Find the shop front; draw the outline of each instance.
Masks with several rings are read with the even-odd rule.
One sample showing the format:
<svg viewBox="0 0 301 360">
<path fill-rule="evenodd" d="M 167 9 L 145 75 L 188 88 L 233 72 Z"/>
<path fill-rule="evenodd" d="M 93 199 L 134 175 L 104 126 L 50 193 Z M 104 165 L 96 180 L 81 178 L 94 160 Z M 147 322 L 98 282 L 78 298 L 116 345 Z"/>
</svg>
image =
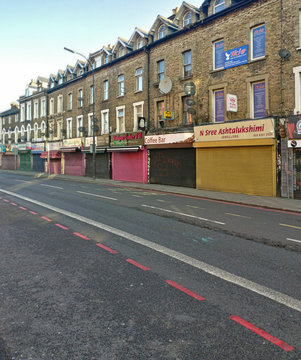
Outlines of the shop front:
<svg viewBox="0 0 301 360">
<path fill-rule="evenodd" d="M 212 124 L 195 127 L 196 169 L 196 186 L 198 189 L 248 194 L 266 196 L 276 196 L 277 174 L 276 170 L 277 160 L 277 141 L 275 138 L 275 118 L 262 119 L 243 121 L 234 121 L 218 124 Z"/>
<path fill-rule="evenodd" d="M 145 143 L 149 152 L 150 163 L 149 174 L 149 182 L 159 184 L 179 186 L 195 188 L 196 184 L 196 173 L 195 166 L 196 156 L 195 150 L 193 147 L 194 134 L 191 132 L 186 132 L 184 133 L 165 134 L 157 135 L 151 135 L 145 136 Z"/>
<path fill-rule="evenodd" d="M 41 155 L 44 150 L 45 145 L 43 144 L 45 143 L 32 143 L 31 149 L 32 161 L 32 170 L 36 172 L 44 172 L 45 170 L 45 162 L 46 162 L 45 158 L 41 158 Z"/>
<path fill-rule="evenodd" d="M 290 116 L 287 120 L 287 130 L 288 134 L 287 149 L 287 164 L 288 166 L 284 168 L 283 179 L 284 184 L 287 178 L 288 180 L 288 184 L 291 191 L 288 192 L 292 198 L 297 199 L 301 199 L 301 115 Z"/>
<path fill-rule="evenodd" d="M 19 168 L 19 159 L 17 146 L 11 145 L 7 145 L 2 151 L 2 162 L 1 169 L 6 170 L 18 170 Z"/>
<path fill-rule="evenodd" d="M 19 170 L 22 171 L 32 171 L 32 165 L 31 158 L 32 160 L 31 153 L 31 144 L 29 143 L 25 144 L 18 144 L 19 164 Z"/>
<path fill-rule="evenodd" d="M 132 182 L 147 183 L 147 151 L 144 145 L 144 132 L 133 132 L 124 134 L 112 135 L 111 138 L 110 148 L 106 150 L 112 154 L 112 179 L 115 180 L 127 181 Z"/>
<path fill-rule="evenodd" d="M 46 172 L 51 174 L 61 174 L 61 152 L 60 150 L 61 146 L 61 142 L 49 142 L 46 147 L 47 151 L 45 151 L 41 153 L 41 157 L 42 159 L 46 159 Z M 50 162 L 50 172 L 49 172 L 48 165 Z"/>
<path fill-rule="evenodd" d="M 102 136 L 97 136 L 95 139 L 96 146 L 95 157 L 95 165 L 96 169 L 95 173 L 96 177 L 97 178 L 111 179 L 111 153 L 106 151 L 109 146 L 109 135 L 104 135 Z M 91 147 L 93 144 L 93 137 L 89 137 L 85 139 L 85 146 L 82 150 L 83 153 L 85 153 L 85 176 L 89 177 L 93 177 L 93 148 Z"/>
<path fill-rule="evenodd" d="M 63 155 L 62 164 L 63 174 L 67 175 L 80 176 L 84 176 L 85 172 L 84 154 L 81 152 L 81 148 L 82 144 L 81 138 L 76 138 L 70 139 L 63 140 L 60 150 Z"/>
</svg>

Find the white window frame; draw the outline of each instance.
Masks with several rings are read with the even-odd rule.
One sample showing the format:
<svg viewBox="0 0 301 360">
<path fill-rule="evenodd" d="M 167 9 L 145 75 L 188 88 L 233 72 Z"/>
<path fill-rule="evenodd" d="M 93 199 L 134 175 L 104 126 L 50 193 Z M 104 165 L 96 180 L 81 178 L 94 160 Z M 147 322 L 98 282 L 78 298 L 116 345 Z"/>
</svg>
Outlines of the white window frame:
<svg viewBox="0 0 301 360">
<path fill-rule="evenodd" d="M 83 107 L 83 89 L 81 88 L 82 89 L 78 89 L 78 100 L 79 98 L 78 103 L 79 108 Z"/>
<path fill-rule="evenodd" d="M 47 116 L 46 115 L 46 98 L 42 98 L 41 101 L 41 117 Z"/>
<path fill-rule="evenodd" d="M 126 131 L 125 124 L 125 105 L 117 107 L 116 108 L 116 133 L 124 133 Z M 120 120 L 119 113 L 121 111 L 123 111 L 123 117 L 122 124 L 120 124 Z"/>
<path fill-rule="evenodd" d="M 136 70 L 135 74 L 136 82 L 136 92 L 141 91 L 143 91 L 143 68 L 141 67 L 137 69 Z"/>
<path fill-rule="evenodd" d="M 94 100 L 94 87 L 92 84 L 90 87 L 90 104 L 93 104 Z"/>
<path fill-rule="evenodd" d="M 81 137 L 81 133 L 79 131 L 79 127 L 83 127 L 83 115 L 79 115 L 81 116 L 77 116 L 77 126 L 76 130 L 77 138 Z"/>
<path fill-rule="evenodd" d="M 144 111 L 144 101 L 139 102 L 133 103 L 134 121 L 133 127 L 133 131 L 138 131 L 138 117 L 143 117 Z M 142 109 L 141 113 L 138 113 L 138 108 L 141 107 Z"/>
<path fill-rule="evenodd" d="M 63 113 L 63 95 L 59 94 L 61 95 L 58 95 L 57 100 L 57 113 Z"/>
<path fill-rule="evenodd" d="M 72 110 L 72 92 L 71 92 L 67 94 L 68 98 L 68 110 Z"/>
<path fill-rule="evenodd" d="M 213 42 L 213 69 L 215 70 L 219 70 L 224 69 L 224 65 L 223 67 L 215 67 L 216 48 L 216 44 L 222 42 L 222 40 L 225 45 L 224 39 L 220 39 L 218 40 Z"/>
<path fill-rule="evenodd" d="M 214 14 L 219 12 L 225 9 L 225 0 L 214 0 Z"/>
<path fill-rule="evenodd" d="M 45 135 L 43 136 L 46 136 L 46 124 L 45 121 L 42 121 L 41 126 L 41 133 L 44 133 Z"/>
<path fill-rule="evenodd" d="M 158 39 L 162 39 L 162 38 L 166 37 L 166 25 L 163 24 L 159 27 L 158 32 Z"/>
<path fill-rule="evenodd" d="M 109 96 L 109 84 L 108 80 L 105 80 L 104 83 L 104 88 L 103 97 L 104 95 L 103 99 L 105 100 L 108 100 Z"/>
<path fill-rule="evenodd" d="M 93 132 L 92 127 L 93 111 L 92 113 L 88 113 L 88 136 L 93 136 Z"/>
<path fill-rule="evenodd" d="M 187 11 L 184 15 L 183 20 L 183 27 L 184 27 L 192 23 L 192 13 L 191 11 Z"/>
<path fill-rule="evenodd" d="M 68 138 L 72 138 L 72 116 L 71 118 L 67 118 L 66 121 L 66 137 Z"/>
<path fill-rule="evenodd" d="M 27 102 L 26 105 L 26 120 L 32 120 L 32 113 L 31 102 Z"/>
<path fill-rule="evenodd" d="M 192 76 L 192 51 L 190 50 L 186 50 L 188 51 L 183 52 L 183 78 Z M 190 62 L 187 61 L 186 56 L 188 54 L 190 54 L 190 58 L 189 56 Z M 187 70 L 188 69 L 190 70 Z"/>
<path fill-rule="evenodd" d="M 293 71 L 295 79 L 295 103 L 294 114 L 296 115 L 301 114 L 301 66 L 299 66 L 293 68 Z"/>
<path fill-rule="evenodd" d="M 125 80 L 124 74 L 120 74 L 119 76 L 118 74 L 118 80 L 117 78 L 118 86 L 118 97 L 124 96 L 125 92 L 125 82 L 124 78 Z"/>
<path fill-rule="evenodd" d="M 52 98 L 50 99 L 49 108 L 49 115 L 53 115 L 54 113 L 54 98 Z"/>
<path fill-rule="evenodd" d="M 20 111 L 21 117 L 20 121 L 23 122 L 25 121 L 25 115 L 26 111 L 25 108 L 25 104 L 21 104 L 21 108 Z"/>
<path fill-rule="evenodd" d="M 251 60 L 252 60 L 264 59 L 266 55 L 258 57 L 253 57 L 253 30 L 255 30 L 257 28 L 264 26 L 266 30 L 265 23 L 261 23 L 263 24 L 257 25 L 255 26 L 250 29 L 251 45 L 250 54 L 251 52 Z M 265 43 L 265 52 L 266 50 L 266 41 Z"/>
<path fill-rule="evenodd" d="M 162 59 L 157 62 L 158 74 L 158 79 L 159 81 L 165 78 L 165 61 L 166 60 Z M 160 64 L 164 64 L 163 65 L 163 71 L 161 71 L 162 69 L 160 69 Z"/>
<path fill-rule="evenodd" d="M 37 140 L 38 138 L 38 123 L 35 123 L 34 126 L 34 139 Z"/>
<path fill-rule="evenodd" d="M 109 118 L 109 109 L 106 109 L 101 111 L 101 134 L 109 134 L 110 129 Z M 107 127 L 105 126 L 105 122 L 107 122 Z M 105 121 L 106 120 L 108 121 Z"/>
<path fill-rule="evenodd" d="M 299 20 L 298 18 L 299 22 L 298 32 L 299 44 L 299 48 L 298 46 L 297 50 L 301 50 L 301 9 L 299 9 Z"/>
<path fill-rule="evenodd" d="M 36 101 L 34 101 L 34 114 L 33 118 L 36 119 L 40 116 L 38 116 L 39 112 L 39 107 L 38 109 L 39 104 L 38 100 Z"/>
<path fill-rule="evenodd" d="M 19 129 L 17 125 L 15 128 L 15 132 L 14 130 L 15 134 L 15 143 L 19 142 L 18 141 L 19 135 Z"/>
<path fill-rule="evenodd" d="M 27 142 L 30 142 L 31 140 L 31 129 L 32 131 L 31 126 L 32 125 L 28 124 L 26 129 L 27 135 Z"/>
</svg>

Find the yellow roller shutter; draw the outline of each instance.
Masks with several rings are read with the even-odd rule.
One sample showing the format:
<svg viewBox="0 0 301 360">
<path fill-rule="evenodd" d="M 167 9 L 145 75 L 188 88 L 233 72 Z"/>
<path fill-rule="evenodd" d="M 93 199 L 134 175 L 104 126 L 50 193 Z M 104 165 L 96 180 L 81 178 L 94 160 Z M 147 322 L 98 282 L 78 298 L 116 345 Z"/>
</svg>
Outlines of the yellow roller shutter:
<svg viewBox="0 0 301 360">
<path fill-rule="evenodd" d="M 276 196 L 276 150 L 275 146 L 238 146 L 236 147 L 197 148 L 196 160 L 197 166 L 197 188 L 201 189 L 249 194 L 265 196 Z"/>
</svg>

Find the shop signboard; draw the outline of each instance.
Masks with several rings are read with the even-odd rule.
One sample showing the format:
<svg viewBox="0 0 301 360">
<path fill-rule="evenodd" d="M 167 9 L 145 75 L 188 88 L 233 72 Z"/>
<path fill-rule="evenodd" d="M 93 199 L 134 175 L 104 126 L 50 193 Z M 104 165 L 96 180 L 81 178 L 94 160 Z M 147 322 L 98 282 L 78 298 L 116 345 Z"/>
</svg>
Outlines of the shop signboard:
<svg viewBox="0 0 301 360">
<path fill-rule="evenodd" d="M 80 148 L 82 145 L 82 139 L 80 138 L 74 138 L 72 139 L 64 139 L 62 143 L 62 147 L 65 148 L 75 148 L 73 147 Z"/>
<path fill-rule="evenodd" d="M 62 142 L 49 142 L 47 147 L 47 151 L 50 150 L 59 150 L 62 146 Z"/>
<path fill-rule="evenodd" d="M 224 67 L 225 69 L 235 67 L 249 63 L 248 62 L 248 45 L 244 45 L 244 46 L 239 47 L 226 51 L 225 50 L 224 57 L 225 55 L 224 62 Z"/>
<path fill-rule="evenodd" d="M 113 135 L 111 137 L 111 146 L 131 146 L 136 145 L 134 146 L 140 145 L 144 145 L 144 132 L 132 132 L 130 133 L 119 134 Z"/>
<path fill-rule="evenodd" d="M 25 143 L 23 144 L 18 144 L 17 147 L 19 151 L 22 151 L 31 150 L 31 143 Z"/>
<path fill-rule="evenodd" d="M 236 95 L 228 94 L 227 95 L 227 111 L 232 112 L 237 112 L 237 97 Z"/>
<path fill-rule="evenodd" d="M 266 119 L 261 119 L 244 121 L 228 122 L 220 124 L 214 124 L 199 126 L 194 128 L 195 134 L 195 142 L 211 141 L 232 140 L 261 139 L 275 138 L 275 124 L 273 118 L 268 118 Z"/>
<path fill-rule="evenodd" d="M 104 135 L 100 136 L 96 136 L 95 138 L 95 142 L 96 146 L 108 146 L 109 144 L 109 135 Z M 85 140 L 84 146 L 86 147 L 90 147 L 91 144 L 93 144 L 93 137 L 86 137 Z"/>
<path fill-rule="evenodd" d="M 6 151 L 5 145 L 0 145 L 0 151 L 1 153 L 5 153 Z"/>
<path fill-rule="evenodd" d="M 287 127 L 288 129 L 288 135 L 289 139 L 301 139 L 301 115 L 293 115 L 288 117 Z"/>
<path fill-rule="evenodd" d="M 44 151 L 44 143 L 33 143 L 31 147 L 31 150 L 34 151 Z"/>
<path fill-rule="evenodd" d="M 155 135 L 151 135 L 145 136 L 145 145 L 153 145 L 181 143 L 192 143 L 194 139 L 194 134 L 192 133 L 178 133 L 174 134 L 169 134 Z"/>
</svg>

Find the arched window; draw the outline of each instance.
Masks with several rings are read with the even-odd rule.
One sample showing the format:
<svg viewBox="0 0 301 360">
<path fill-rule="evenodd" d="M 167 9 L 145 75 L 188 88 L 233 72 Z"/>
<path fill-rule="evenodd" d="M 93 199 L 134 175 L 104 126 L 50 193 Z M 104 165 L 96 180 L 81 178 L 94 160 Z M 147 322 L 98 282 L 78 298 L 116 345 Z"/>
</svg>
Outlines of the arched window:
<svg viewBox="0 0 301 360">
<path fill-rule="evenodd" d="M 36 122 L 34 125 L 34 139 L 37 139 L 38 137 L 38 125 Z"/>
<path fill-rule="evenodd" d="M 21 130 L 21 141 L 24 141 L 25 132 L 25 128 L 24 125 L 22 125 Z"/>
<path fill-rule="evenodd" d="M 160 26 L 160 27 L 158 31 L 158 39 L 161 39 L 165 37 L 166 35 L 166 27 L 167 26 L 164 25 Z"/>
<path fill-rule="evenodd" d="M 40 135 L 45 136 L 46 136 L 46 125 L 45 121 L 42 121 L 41 126 L 41 132 L 42 134 Z"/>
<path fill-rule="evenodd" d="M 19 135 L 19 129 L 17 125 L 15 128 L 15 143 L 19 142 L 18 141 Z"/>
<path fill-rule="evenodd" d="M 184 27 L 192 23 L 192 15 L 191 11 L 188 11 L 184 16 L 183 21 L 183 25 Z"/>
<path fill-rule="evenodd" d="M 225 0 L 215 0 L 214 7 L 214 13 L 216 13 L 225 9 Z"/>
</svg>

